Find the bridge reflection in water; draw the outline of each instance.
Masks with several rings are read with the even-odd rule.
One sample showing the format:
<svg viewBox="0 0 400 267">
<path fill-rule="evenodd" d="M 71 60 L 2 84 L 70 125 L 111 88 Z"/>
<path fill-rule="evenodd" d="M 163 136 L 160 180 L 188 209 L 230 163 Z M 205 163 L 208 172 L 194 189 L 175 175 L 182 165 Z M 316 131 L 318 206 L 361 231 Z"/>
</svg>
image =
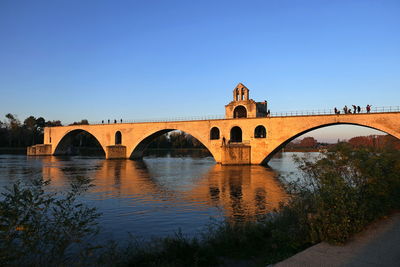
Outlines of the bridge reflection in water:
<svg viewBox="0 0 400 267">
<path fill-rule="evenodd" d="M 223 207 L 228 217 L 234 220 L 252 220 L 255 215 L 262 215 L 278 207 L 280 202 L 284 201 L 287 196 L 278 180 L 275 178 L 276 174 L 271 170 L 261 166 L 232 166 L 214 165 L 204 177 L 204 181 L 196 186 L 191 192 L 194 196 L 200 197 L 212 205 Z"/>
<path fill-rule="evenodd" d="M 61 186 L 68 183 L 68 178 L 78 174 L 93 178 L 96 186 L 92 189 L 93 193 L 101 192 L 98 198 L 119 197 L 136 197 L 140 196 L 148 201 L 168 201 L 179 202 L 186 201 L 203 205 L 222 206 L 225 210 L 227 216 L 243 219 L 267 212 L 278 207 L 279 203 L 285 200 L 286 195 L 283 189 L 272 170 L 261 166 L 225 166 L 202 161 L 193 164 L 193 159 L 168 159 L 164 160 L 150 159 L 145 161 L 115 160 L 110 161 L 98 160 L 94 166 L 91 162 L 76 160 L 66 161 L 67 158 L 45 157 L 43 167 L 43 174 L 46 179 L 52 178 L 52 185 Z M 92 166 L 88 168 L 85 163 Z"/>
<path fill-rule="evenodd" d="M 173 224 L 175 230 L 179 227 L 185 228 L 190 227 L 191 223 L 198 229 L 200 225 L 196 225 L 199 215 L 205 223 L 212 217 L 218 218 L 225 217 L 230 220 L 237 221 L 255 220 L 255 216 L 266 214 L 279 206 L 279 202 L 284 201 L 287 197 L 273 170 L 258 165 L 240 166 L 225 166 L 215 163 L 210 157 L 202 158 L 183 157 L 175 158 L 168 157 L 164 158 L 148 157 L 143 161 L 121 160 L 108 160 L 73 157 L 69 158 L 60 158 L 52 156 L 42 158 L 42 171 L 44 178 L 52 180 L 52 186 L 63 189 L 67 186 L 71 178 L 77 175 L 93 178 L 94 187 L 83 198 L 98 207 L 105 217 L 119 225 L 126 231 L 135 232 L 142 217 L 142 227 L 162 228 L 162 222 L 154 222 L 160 220 L 169 220 L 168 224 Z M 147 221 L 152 216 L 160 218 L 154 218 Z M 132 229 L 132 224 L 136 229 Z"/>
</svg>

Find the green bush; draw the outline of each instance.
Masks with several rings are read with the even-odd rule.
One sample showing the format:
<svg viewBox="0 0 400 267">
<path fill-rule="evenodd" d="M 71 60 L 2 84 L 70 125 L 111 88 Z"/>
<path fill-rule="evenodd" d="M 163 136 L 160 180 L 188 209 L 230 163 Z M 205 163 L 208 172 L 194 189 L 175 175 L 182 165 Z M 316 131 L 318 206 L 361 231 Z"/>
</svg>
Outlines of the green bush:
<svg viewBox="0 0 400 267">
<path fill-rule="evenodd" d="M 308 229 L 310 242 L 315 243 L 321 241 L 327 241 L 331 243 L 343 243 L 353 234 L 362 230 L 367 224 L 391 210 L 399 207 L 400 189 L 400 152 L 392 150 L 378 151 L 363 148 L 355 150 L 345 144 L 341 144 L 333 151 L 326 152 L 317 160 L 305 157 L 297 160 L 303 175 L 301 180 L 291 184 L 290 189 L 293 198 L 287 205 L 296 211 Z"/>
<path fill-rule="evenodd" d="M 20 181 L 10 187 L 3 193 L 0 203 L 0 265 L 29 266 L 46 265 L 59 265 L 68 262 L 78 262 L 78 257 L 87 258 L 88 254 L 93 249 L 88 242 L 90 237 L 97 233 L 98 229 L 96 220 L 99 216 L 95 208 L 90 208 L 77 202 L 77 197 L 90 187 L 90 180 L 78 177 L 71 182 L 71 190 L 63 194 L 49 193 L 45 190 L 50 182 L 37 179 L 24 183 Z"/>
</svg>

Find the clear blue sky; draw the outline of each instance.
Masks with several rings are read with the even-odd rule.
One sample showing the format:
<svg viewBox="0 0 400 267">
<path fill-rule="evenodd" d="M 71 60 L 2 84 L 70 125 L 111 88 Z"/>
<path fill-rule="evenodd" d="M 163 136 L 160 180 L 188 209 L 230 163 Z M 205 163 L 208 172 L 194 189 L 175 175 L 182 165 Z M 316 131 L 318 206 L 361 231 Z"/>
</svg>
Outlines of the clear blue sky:
<svg viewBox="0 0 400 267">
<path fill-rule="evenodd" d="M 141 1 L 59 0 L 39 1 L 0 0 L 0 121 L 9 112 L 15 114 L 22 120 L 30 115 L 41 116 L 48 120 L 60 119 L 65 123 L 86 119 L 93 121 L 118 118 L 133 119 L 224 114 L 224 105 L 231 101 L 232 90 L 239 81 L 250 89 L 250 96 L 257 101 L 268 100 L 271 111 L 301 110 L 340 107 L 351 104 L 381 106 L 400 105 L 400 1 L 370 1 L 366 0 L 324 1 L 232 1 Z"/>
</svg>

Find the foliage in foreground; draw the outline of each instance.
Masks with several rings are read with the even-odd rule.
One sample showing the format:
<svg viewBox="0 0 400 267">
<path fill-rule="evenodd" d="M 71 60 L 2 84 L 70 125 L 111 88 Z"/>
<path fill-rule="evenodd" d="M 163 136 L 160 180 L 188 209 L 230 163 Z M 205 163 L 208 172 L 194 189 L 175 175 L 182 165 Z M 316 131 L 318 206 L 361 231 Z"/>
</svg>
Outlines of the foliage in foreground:
<svg viewBox="0 0 400 267">
<path fill-rule="evenodd" d="M 89 262 L 91 265 L 108 266 L 229 266 L 238 262 L 248 266 L 262 266 L 282 260 L 311 245 L 323 241 L 334 243 L 345 243 L 353 234 L 362 230 L 367 224 L 394 209 L 400 209 L 400 152 L 393 150 L 377 151 L 361 148 L 355 150 L 347 145 L 343 144 L 317 158 L 297 158 L 302 177 L 299 181 L 287 184 L 292 197 L 276 211 L 253 223 L 237 224 L 227 222 L 213 225 L 198 238 L 188 238 L 178 232 L 175 236 L 157 239 L 147 242 L 135 239 L 127 246 L 119 246 L 115 242 L 98 250 L 96 259 L 88 254 L 92 248 L 84 240 L 96 232 L 97 226 L 95 220 L 98 215 L 94 210 L 76 203 L 76 198 L 82 187 L 73 187 L 72 191 L 61 198 L 44 193 L 43 187 L 48 183 L 42 181 L 28 188 L 17 184 L 4 195 L 5 199 L 0 202 L 0 240 L 6 240 L 0 244 L 0 258 L 3 262 L 28 264 L 41 262 L 51 265 L 69 264 L 82 265 Z M 78 250 L 82 257 L 68 258 L 68 252 L 75 245 L 84 245 Z M 83 183 L 83 189 L 87 189 L 87 184 Z"/>
<path fill-rule="evenodd" d="M 308 229 L 309 241 L 313 243 L 324 241 L 332 243 L 344 243 L 355 233 L 360 232 L 367 224 L 391 211 L 400 207 L 400 151 L 387 149 L 383 151 L 363 148 L 354 149 L 347 144 L 341 144 L 333 151 L 326 152 L 317 161 L 307 158 L 297 159 L 303 175 L 303 182 L 292 183 L 291 192 L 294 196 L 288 206 L 298 212 L 298 217 Z"/>
<path fill-rule="evenodd" d="M 99 215 L 94 208 L 90 208 L 78 202 L 76 198 L 90 187 L 90 182 L 87 178 L 78 177 L 71 182 L 71 190 L 63 194 L 49 193 L 45 191 L 50 182 L 39 179 L 34 179 L 28 183 L 17 182 L 11 187 L 7 188 L 0 201 L 0 265 L 28 266 L 49 265 L 61 265 L 68 261 L 77 260 L 76 254 L 85 257 L 84 253 L 90 253 L 91 248 L 87 240 L 98 231 L 96 220 Z"/>
</svg>

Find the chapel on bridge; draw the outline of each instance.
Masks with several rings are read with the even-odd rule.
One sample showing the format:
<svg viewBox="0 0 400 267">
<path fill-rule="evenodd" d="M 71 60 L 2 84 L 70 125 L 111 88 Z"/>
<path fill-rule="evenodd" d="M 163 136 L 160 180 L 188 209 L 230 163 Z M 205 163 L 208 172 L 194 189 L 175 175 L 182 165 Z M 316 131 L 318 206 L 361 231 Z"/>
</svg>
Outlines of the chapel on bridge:
<svg viewBox="0 0 400 267">
<path fill-rule="evenodd" d="M 225 106 L 225 118 L 245 118 L 266 117 L 267 115 L 267 101 L 261 102 L 256 102 L 252 99 L 249 98 L 249 89 L 240 82 L 233 91 L 233 99 L 230 103 Z"/>
</svg>

